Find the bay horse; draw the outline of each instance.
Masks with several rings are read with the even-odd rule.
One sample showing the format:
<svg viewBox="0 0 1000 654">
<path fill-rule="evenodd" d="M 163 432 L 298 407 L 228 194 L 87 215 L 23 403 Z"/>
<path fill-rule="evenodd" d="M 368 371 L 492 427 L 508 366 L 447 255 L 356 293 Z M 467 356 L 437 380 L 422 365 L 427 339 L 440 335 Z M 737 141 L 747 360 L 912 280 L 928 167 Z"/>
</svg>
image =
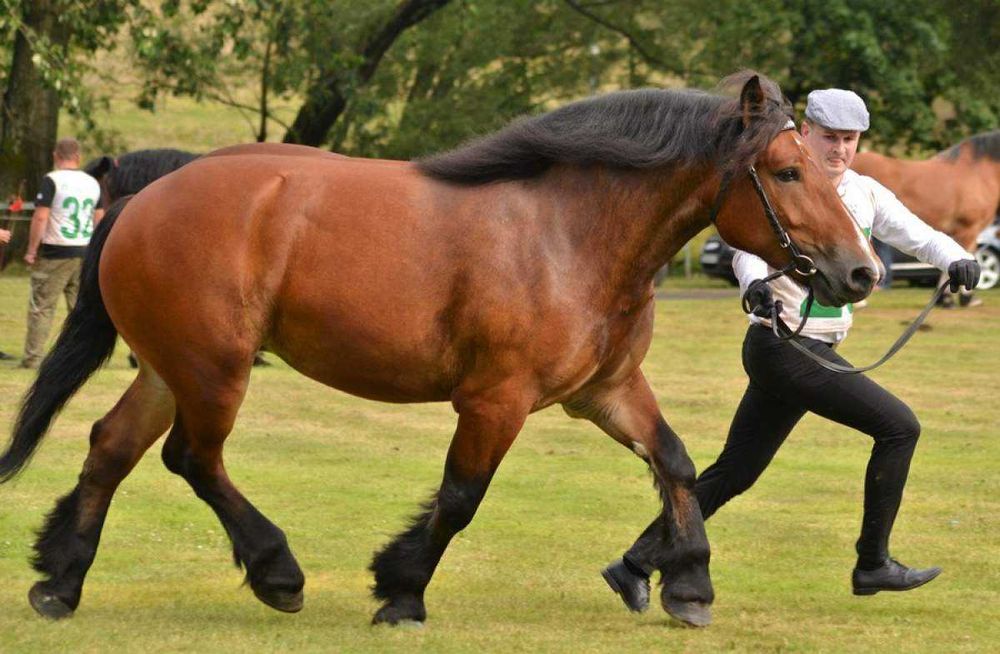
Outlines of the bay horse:
<svg viewBox="0 0 1000 654">
<path fill-rule="evenodd" d="M 861 174 L 872 177 L 891 190 L 903 204 L 932 227 L 949 235 L 969 252 L 975 252 L 977 237 L 981 231 L 991 224 L 1000 210 L 1000 130 L 974 135 L 929 159 L 915 161 L 898 159 L 872 152 L 857 153 L 851 167 Z"/>
<path fill-rule="evenodd" d="M 222 451 L 246 391 L 253 353 L 264 345 L 301 373 L 359 397 L 388 402 L 450 402 L 458 417 L 439 489 L 411 524 L 373 557 L 374 595 L 381 603 L 372 623 L 425 620 L 424 591 L 451 538 L 471 521 L 499 464 L 530 413 L 558 403 L 570 416 L 589 420 L 649 464 L 662 501 L 662 535 L 654 556 L 665 583 L 660 596 L 666 612 L 693 625 L 707 625 L 714 594 L 709 574 L 709 545 L 693 488 L 696 471 L 680 439 L 663 419 L 640 365 L 651 343 L 655 272 L 713 217 L 724 239 L 781 267 L 790 260 L 761 208 L 769 202 L 793 242 L 816 263 L 810 281 L 820 302 L 836 306 L 865 297 L 880 276 L 875 254 L 789 122 L 788 107 L 775 83 L 752 73 L 735 76 L 739 97 L 694 91 L 638 90 L 586 99 L 513 125 L 462 147 L 415 163 L 253 153 L 202 157 L 109 208 L 88 249 L 79 300 L 22 404 L 8 448 L 0 458 L 0 480 L 8 480 L 24 467 L 58 411 L 110 354 L 119 333 L 140 357 L 138 375 L 116 405 L 94 425 L 79 484 L 51 511 L 36 543 L 35 569 L 44 576 L 29 592 L 30 603 L 43 617 L 62 618 L 76 610 L 114 490 L 153 443 L 169 429 L 161 460 L 217 513 L 255 596 L 278 611 L 302 608 L 304 578 L 283 533 L 241 494 L 226 475 Z M 756 169 L 762 187 L 757 195 L 750 173 Z"/>
</svg>

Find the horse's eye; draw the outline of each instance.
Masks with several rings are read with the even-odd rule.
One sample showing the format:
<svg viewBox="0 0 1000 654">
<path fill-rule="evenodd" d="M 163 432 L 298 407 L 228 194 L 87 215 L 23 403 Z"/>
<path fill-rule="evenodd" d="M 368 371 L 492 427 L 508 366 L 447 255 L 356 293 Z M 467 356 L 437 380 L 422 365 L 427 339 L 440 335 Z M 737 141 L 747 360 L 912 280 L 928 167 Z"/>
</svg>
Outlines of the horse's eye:
<svg viewBox="0 0 1000 654">
<path fill-rule="evenodd" d="M 796 168 L 785 168 L 774 174 L 780 182 L 792 182 L 800 180 L 799 170 Z"/>
</svg>

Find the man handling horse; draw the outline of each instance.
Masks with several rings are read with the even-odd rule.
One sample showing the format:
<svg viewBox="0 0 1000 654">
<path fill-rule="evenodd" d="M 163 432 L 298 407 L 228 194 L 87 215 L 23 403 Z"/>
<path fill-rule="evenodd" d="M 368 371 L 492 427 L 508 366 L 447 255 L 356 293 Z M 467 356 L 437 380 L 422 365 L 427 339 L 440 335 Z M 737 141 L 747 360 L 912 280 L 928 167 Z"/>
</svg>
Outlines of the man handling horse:
<svg viewBox="0 0 1000 654">
<path fill-rule="evenodd" d="M 31 288 L 25 349 L 21 367 L 37 368 L 43 356 L 46 341 L 50 331 L 59 295 L 64 295 L 69 309 L 76 303 L 82 257 L 94 227 L 103 215 L 103 209 L 99 209 L 100 187 L 94 178 L 79 169 L 81 159 L 79 143 L 73 137 L 58 140 L 53 154 L 55 169 L 43 178 L 35 203 L 35 209 L 31 221 L 28 246 L 24 259 L 31 268 Z"/>
<path fill-rule="evenodd" d="M 771 310 L 780 300 L 780 316 L 792 330 L 808 317 L 799 341 L 821 358 L 847 366 L 834 349 L 846 336 L 853 322 L 851 306 L 829 307 L 807 302 L 808 290 L 789 276 L 778 277 L 771 286 L 761 280 L 775 271 L 753 254 L 737 251 L 732 264 L 752 312 L 743 348 L 743 363 L 750 381 L 734 417 L 724 448 L 718 459 L 697 478 L 694 492 L 706 520 L 731 498 L 749 489 L 763 472 L 791 430 L 808 411 L 863 432 L 875 441 L 866 472 L 863 517 L 852 581 L 855 595 L 870 595 L 884 590 L 905 591 L 928 583 L 940 573 L 940 568 L 912 569 L 890 558 L 888 544 L 921 426 L 906 404 L 863 374 L 840 374 L 826 369 L 771 332 Z M 800 136 L 829 177 L 862 231 L 949 273 L 953 292 L 960 285 L 972 290 L 981 273 L 975 259 L 948 236 L 929 227 L 906 208 L 882 185 L 849 169 L 861 135 L 869 126 L 869 114 L 862 99 L 850 90 L 829 89 L 810 92 Z M 650 556 L 663 529 L 654 521 L 627 553 L 602 571 L 605 579 L 633 612 L 648 607 L 650 572 L 658 567 Z"/>
</svg>

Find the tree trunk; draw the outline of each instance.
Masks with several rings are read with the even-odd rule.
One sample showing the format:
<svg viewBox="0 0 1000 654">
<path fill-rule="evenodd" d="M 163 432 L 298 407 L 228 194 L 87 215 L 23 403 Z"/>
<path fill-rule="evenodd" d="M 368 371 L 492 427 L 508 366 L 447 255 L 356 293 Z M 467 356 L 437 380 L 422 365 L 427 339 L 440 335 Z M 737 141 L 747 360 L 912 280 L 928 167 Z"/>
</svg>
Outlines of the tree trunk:
<svg viewBox="0 0 1000 654">
<path fill-rule="evenodd" d="M 60 99 L 58 93 L 45 82 L 32 60 L 34 52 L 30 43 L 19 29 L 14 45 L 14 51 L 0 110 L 0 194 L 3 198 L 15 191 L 23 179 L 30 198 L 38 188 L 41 179 L 51 168 L 53 151 L 57 134 Z M 24 5 L 23 24 L 37 35 L 47 36 L 55 49 L 65 51 L 69 36 L 62 30 L 58 30 L 55 0 L 33 0 Z"/>
<path fill-rule="evenodd" d="M 404 0 L 384 25 L 372 31 L 370 36 L 359 45 L 360 62 L 355 69 L 348 71 L 333 71 L 320 77 L 307 93 L 307 98 L 283 140 L 287 143 L 297 143 L 319 147 L 326 139 L 330 129 L 346 108 L 348 81 L 352 80 L 359 86 L 368 82 L 374 74 L 383 56 L 399 36 L 408 28 L 420 22 L 447 4 L 451 0 Z"/>
</svg>

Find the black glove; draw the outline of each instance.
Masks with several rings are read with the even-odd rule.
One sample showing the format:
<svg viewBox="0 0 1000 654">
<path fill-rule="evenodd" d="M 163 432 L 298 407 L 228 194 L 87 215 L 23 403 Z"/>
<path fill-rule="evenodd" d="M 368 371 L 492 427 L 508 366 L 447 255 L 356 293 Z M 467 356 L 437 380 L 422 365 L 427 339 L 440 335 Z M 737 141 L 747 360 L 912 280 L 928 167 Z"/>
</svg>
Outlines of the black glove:
<svg viewBox="0 0 1000 654">
<path fill-rule="evenodd" d="M 774 303 L 772 291 L 769 284 L 759 279 L 750 283 L 744 297 L 744 301 L 745 307 L 749 308 L 750 312 L 759 317 L 766 318 L 771 318 L 771 310 L 774 306 Z"/>
<path fill-rule="evenodd" d="M 952 262 L 949 266 L 948 271 L 950 286 L 950 291 L 953 293 L 958 291 L 960 286 L 964 286 L 966 290 L 971 291 L 976 287 L 980 279 L 981 269 L 978 261 L 971 259 L 963 259 Z"/>
</svg>

